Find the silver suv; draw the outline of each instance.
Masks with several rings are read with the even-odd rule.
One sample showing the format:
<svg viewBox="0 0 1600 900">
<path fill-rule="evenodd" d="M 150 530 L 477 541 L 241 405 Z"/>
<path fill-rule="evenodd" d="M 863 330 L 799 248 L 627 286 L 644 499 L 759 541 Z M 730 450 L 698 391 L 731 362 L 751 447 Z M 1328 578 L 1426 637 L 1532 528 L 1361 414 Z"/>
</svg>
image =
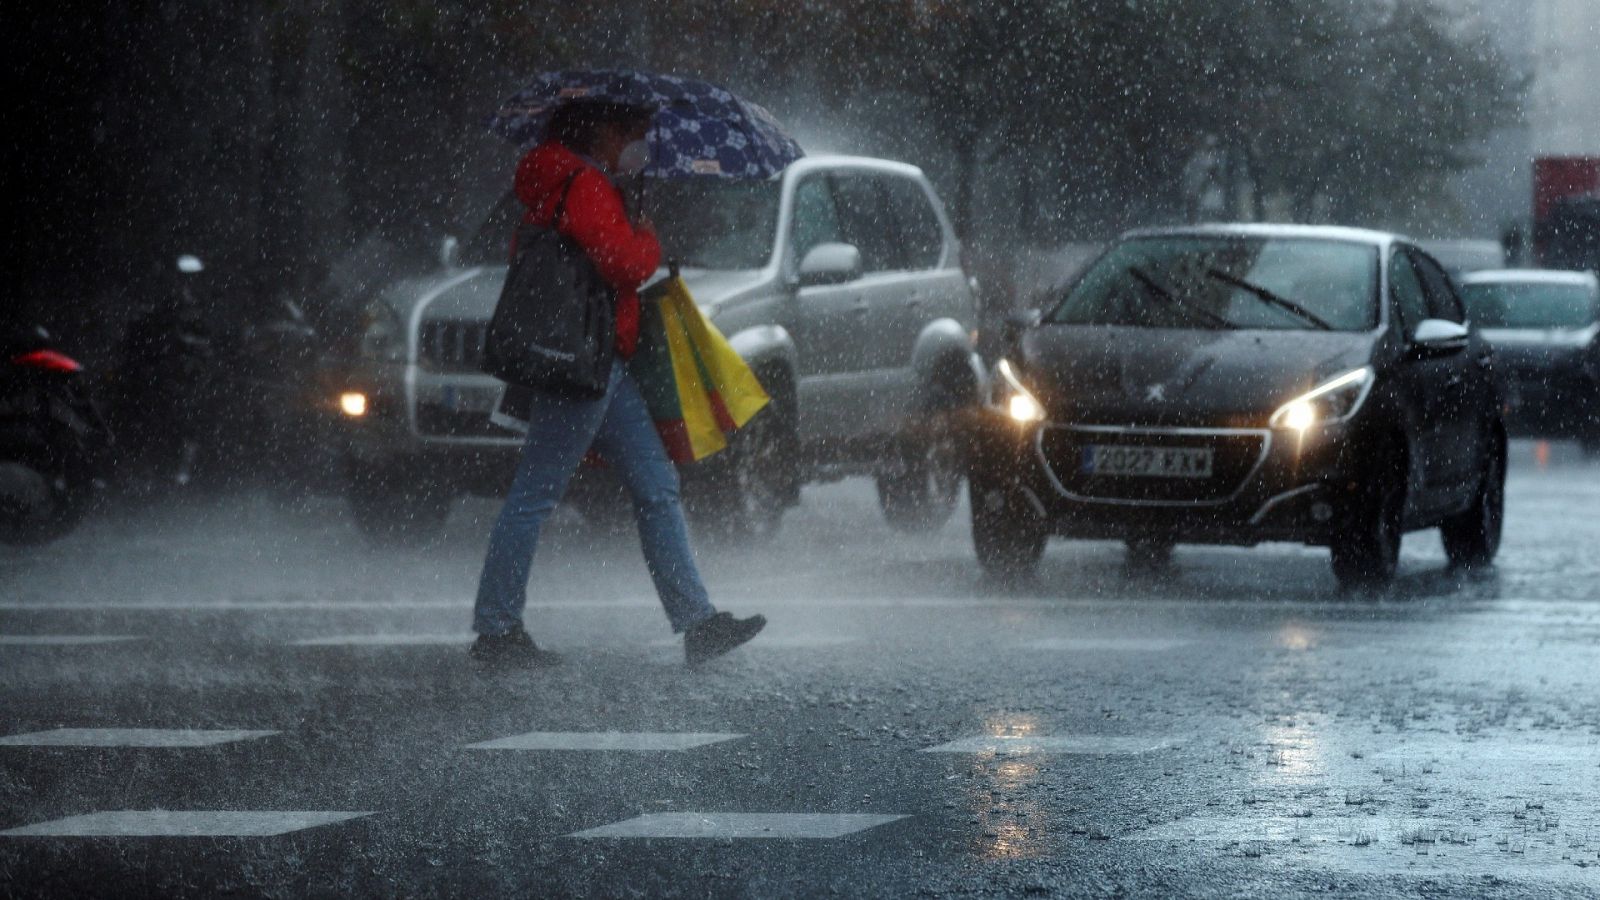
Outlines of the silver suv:
<svg viewBox="0 0 1600 900">
<path fill-rule="evenodd" d="M 951 412 L 976 401 L 982 370 L 974 351 L 976 316 L 973 285 L 961 268 L 959 246 L 937 195 L 919 168 L 890 161 L 849 157 L 808 157 L 768 182 L 693 181 L 649 183 L 644 202 L 660 229 L 665 248 L 703 309 L 757 373 L 775 402 L 739 433 L 731 450 L 683 469 L 685 506 L 700 525 L 742 537 L 770 536 L 806 481 L 865 474 L 874 476 L 887 521 L 905 531 L 937 527 L 949 517 L 959 495 L 961 474 Z M 440 528 L 458 493 L 499 494 L 510 480 L 520 439 L 488 421 L 503 386 L 478 370 L 484 334 L 507 268 L 502 264 L 463 266 L 453 261 L 434 274 L 389 285 L 369 308 L 359 351 L 332 386 L 344 411 L 349 499 L 358 523 L 373 535 L 425 535 Z M 566 498 L 589 516 L 610 517 L 627 508 L 614 478 L 586 467 Z M 504 229 L 494 229 L 493 257 L 503 256 Z"/>
</svg>

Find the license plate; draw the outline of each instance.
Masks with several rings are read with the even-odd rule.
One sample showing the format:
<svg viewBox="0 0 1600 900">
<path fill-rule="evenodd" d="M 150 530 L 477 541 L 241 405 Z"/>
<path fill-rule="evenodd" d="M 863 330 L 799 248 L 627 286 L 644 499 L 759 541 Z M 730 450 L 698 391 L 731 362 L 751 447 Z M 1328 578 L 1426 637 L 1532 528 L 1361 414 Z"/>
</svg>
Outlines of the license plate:
<svg viewBox="0 0 1600 900">
<path fill-rule="evenodd" d="M 1210 448 L 1178 448 L 1090 445 L 1084 447 L 1082 453 L 1082 472 L 1089 475 L 1181 478 L 1209 478 L 1212 474 L 1213 452 Z"/>
<path fill-rule="evenodd" d="M 446 385 L 439 388 L 437 396 L 439 405 L 451 412 L 478 413 L 490 413 L 498 401 L 501 389 L 497 387 L 479 387 Z"/>
</svg>

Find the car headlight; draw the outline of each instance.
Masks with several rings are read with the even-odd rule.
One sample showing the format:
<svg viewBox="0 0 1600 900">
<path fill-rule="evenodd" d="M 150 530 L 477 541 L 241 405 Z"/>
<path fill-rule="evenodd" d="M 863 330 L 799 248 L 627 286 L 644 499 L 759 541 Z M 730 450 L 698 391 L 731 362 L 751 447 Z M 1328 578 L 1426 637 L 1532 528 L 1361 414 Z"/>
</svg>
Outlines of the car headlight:
<svg viewBox="0 0 1600 900">
<path fill-rule="evenodd" d="M 1374 381 L 1374 370 L 1369 366 L 1344 373 L 1293 399 L 1278 408 L 1269 419 L 1269 425 L 1274 428 L 1286 428 L 1302 433 L 1313 427 L 1346 421 L 1357 412 L 1366 398 Z"/>
<path fill-rule="evenodd" d="M 374 302 L 368 306 L 364 314 L 364 323 L 358 345 L 358 354 L 364 359 L 385 362 L 404 362 L 406 357 L 404 328 L 399 317 L 391 307 L 381 302 Z"/>
<path fill-rule="evenodd" d="M 1008 360 L 1000 359 L 995 370 L 997 377 L 994 386 L 994 394 L 991 400 L 992 404 L 1018 424 L 1029 424 L 1041 421 L 1045 418 L 1044 407 L 1022 383 Z"/>
</svg>

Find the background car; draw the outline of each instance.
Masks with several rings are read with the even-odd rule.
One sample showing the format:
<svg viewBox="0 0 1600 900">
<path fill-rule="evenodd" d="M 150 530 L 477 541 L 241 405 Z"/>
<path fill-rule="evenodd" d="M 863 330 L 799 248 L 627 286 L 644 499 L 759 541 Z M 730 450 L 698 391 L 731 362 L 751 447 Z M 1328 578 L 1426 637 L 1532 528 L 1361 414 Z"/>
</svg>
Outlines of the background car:
<svg viewBox="0 0 1600 900">
<path fill-rule="evenodd" d="M 1504 245 L 1499 241 L 1484 239 L 1434 239 L 1417 241 L 1416 245 L 1441 265 L 1451 277 L 1458 280 L 1470 273 L 1483 270 L 1504 268 L 1508 261 Z"/>
<path fill-rule="evenodd" d="M 1506 442 L 1489 346 L 1468 325 L 1459 299 L 1443 268 L 1415 245 L 1394 235 L 1353 229 L 1241 224 L 1130 232 L 1100 257 L 1037 321 L 1022 326 L 994 371 L 988 405 L 974 417 L 970 478 L 973 538 L 978 560 L 991 573 L 1011 577 L 1032 571 L 1050 535 L 1125 540 L 1136 559 L 1160 559 L 1178 542 L 1241 544 L 1283 539 L 1331 547 L 1334 574 L 1345 586 L 1380 587 L 1393 579 L 1403 532 L 1440 526 L 1451 562 L 1464 566 L 1487 565 L 1498 551 L 1503 503 Z"/>
<path fill-rule="evenodd" d="M 699 524 L 739 536 L 770 536 L 806 481 L 862 474 L 874 476 L 885 516 L 896 527 L 913 530 L 942 524 L 957 505 L 962 480 L 952 413 L 976 402 L 983 371 L 974 352 L 976 313 L 971 283 L 960 265 L 960 248 L 940 201 L 920 169 L 897 162 L 853 157 L 809 157 L 792 164 L 779 178 L 757 184 L 709 179 L 646 183 L 643 204 L 659 225 L 667 259 L 677 263 L 697 302 L 757 374 L 775 402 L 739 433 L 731 449 L 685 469 L 684 503 Z M 423 534 L 437 529 L 460 493 L 499 494 L 510 479 L 521 438 L 489 422 L 503 385 L 479 370 L 485 329 L 506 273 L 505 246 L 518 210 L 512 198 L 462 252 L 467 265 L 447 256 L 442 271 L 388 285 L 371 305 L 359 347 L 327 391 L 345 405 L 348 494 L 358 523 L 376 535 Z M 627 507 L 613 478 L 587 468 L 569 491 L 569 499 L 595 516 L 617 518 Z"/>
<path fill-rule="evenodd" d="M 1463 280 L 1463 295 L 1470 317 L 1496 349 L 1506 396 L 1508 426 L 1514 434 L 1579 439 L 1589 453 L 1600 454 L 1600 281 L 1593 273 L 1540 270 L 1504 270 L 1473 273 Z"/>
</svg>

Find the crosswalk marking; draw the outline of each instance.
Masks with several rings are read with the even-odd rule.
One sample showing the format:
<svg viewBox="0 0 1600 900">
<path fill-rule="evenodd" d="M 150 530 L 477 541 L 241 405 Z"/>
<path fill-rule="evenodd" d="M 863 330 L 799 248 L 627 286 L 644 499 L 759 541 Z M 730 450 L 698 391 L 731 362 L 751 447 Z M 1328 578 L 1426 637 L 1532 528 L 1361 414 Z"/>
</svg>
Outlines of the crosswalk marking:
<svg viewBox="0 0 1600 900">
<path fill-rule="evenodd" d="M 903 815 L 790 813 L 678 812 L 644 814 L 631 819 L 570 834 L 570 838 L 692 838 L 733 839 L 834 839 L 887 824 L 907 817 Z"/>
<path fill-rule="evenodd" d="M 1027 649 L 1047 651 L 1106 651 L 1129 652 L 1162 652 L 1193 644 L 1193 640 L 1179 639 L 1140 638 L 1078 637 L 1074 638 L 1049 638 L 1025 641 L 1020 645 Z"/>
<path fill-rule="evenodd" d="M 1023 754 L 1126 755 L 1147 753 L 1173 746 L 1173 741 L 1148 737 L 1037 735 L 1019 736 L 981 736 L 965 738 L 926 748 L 921 752 Z"/>
<path fill-rule="evenodd" d="M 0 832 L 0 837 L 261 837 L 274 836 L 373 815 L 372 811 L 208 811 L 125 810 L 99 812 L 63 818 Z"/>
<path fill-rule="evenodd" d="M 219 730 L 124 728 L 61 728 L 52 730 L 0 737 L 0 746 L 53 747 L 121 747 L 166 748 L 204 747 L 262 738 L 280 733 L 268 730 Z"/>
<path fill-rule="evenodd" d="M 476 637 L 471 632 L 457 633 L 391 633 L 338 635 L 307 638 L 291 641 L 291 645 L 307 647 L 314 646 L 413 646 L 436 645 L 467 645 Z"/>
<path fill-rule="evenodd" d="M 1251 841 L 1272 843 L 1297 842 L 1359 843 L 1364 844 L 1389 843 L 1400 844 L 1403 838 L 1414 836 L 1428 837 L 1430 843 L 1448 843 L 1458 840 L 1476 839 L 1481 829 L 1462 829 L 1438 820 L 1364 815 L 1358 817 L 1338 817 L 1302 818 L 1283 816 L 1196 816 L 1154 826 L 1127 836 L 1128 840 L 1219 842 Z"/>
<path fill-rule="evenodd" d="M 537 731 L 468 745 L 465 749 L 482 750 L 626 751 L 681 751 L 746 737 L 743 733 L 639 732 L 550 732 Z"/>
<path fill-rule="evenodd" d="M 1440 742 L 1425 741 L 1397 746 L 1374 754 L 1373 759 L 1388 762 L 1448 763 L 1475 766 L 1486 761 L 1504 764 L 1593 767 L 1600 762 L 1600 743 L 1543 744 L 1492 740 Z"/>
<path fill-rule="evenodd" d="M 0 635 L 0 645 L 27 646 L 57 646 L 106 644 L 139 640 L 139 636 L 127 635 L 81 635 L 59 634 L 37 634 L 35 635 Z"/>
</svg>

